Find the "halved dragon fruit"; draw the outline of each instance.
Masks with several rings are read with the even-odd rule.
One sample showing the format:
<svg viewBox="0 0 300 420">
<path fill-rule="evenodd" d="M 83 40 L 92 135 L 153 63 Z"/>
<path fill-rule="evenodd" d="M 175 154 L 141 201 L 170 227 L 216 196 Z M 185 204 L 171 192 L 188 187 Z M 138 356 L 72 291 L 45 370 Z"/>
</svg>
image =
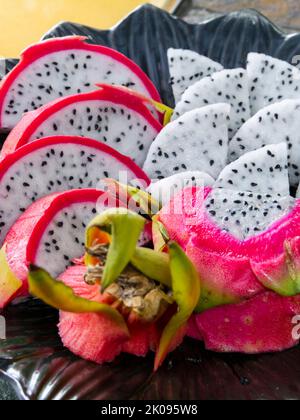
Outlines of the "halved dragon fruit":
<svg viewBox="0 0 300 420">
<path fill-rule="evenodd" d="M 151 145 L 144 167 L 145 172 L 153 179 L 161 179 L 183 171 L 204 171 L 215 179 L 226 165 L 228 149 L 228 123 L 230 108 L 229 104 L 216 104 L 188 112 L 178 119 L 169 124 L 160 132 L 155 141 Z"/>
<path fill-rule="evenodd" d="M 300 202 L 288 197 L 281 197 L 221 189 L 209 190 L 197 189 L 191 190 L 191 200 L 186 204 L 186 191 L 177 196 L 171 203 L 162 210 L 159 219 L 163 224 L 171 238 L 177 240 L 184 248 L 187 254 L 197 268 L 202 282 L 202 296 L 200 310 L 231 303 L 237 303 L 260 294 L 267 289 L 272 290 L 283 296 L 293 296 L 300 293 L 299 270 L 300 257 L 299 250 L 300 222 Z M 184 201 L 184 210 L 182 214 L 175 213 L 174 208 L 178 209 L 178 204 L 174 200 Z M 198 209 L 201 204 L 201 196 L 203 211 L 195 211 L 195 201 Z"/>
<path fill-rule="evenodd" d="M 149 180 L 145 173 L 130 159 L 120 154 L 113 149 L 95 140 L 78 137 L 51 137 L 36 141 L 20 148 L 14 153 L 6 157 L 0 164 L 0 243 L 2 244 L 9 229 L 27 207 L 38 199 L 48 194 L 72 189 L 95 188 L 101 179 L 108 177 L 117 179 L 124 175 L 130 180 L 138 179 L 149 185 Z"/>
<path fill-rule="evenodd" d="M 161 210 L 159 218 L 167 230 L 171 238 L 177 240 L 185 250 L 198 269 L 202 283 L 202 299 L 201 308 L 204 309 L 229 303 L 236 303 L 261 293 L 267 288 L 285 296 L 292 296 L 300 293 L 299 268 L 300 202 L 287 195 L 278 194 L 288 190 L 281 190 L 279 185 L 282 181 L 287 187 L 287 174 L 284 169 L 273 172 L 272 191 L 268 191 L 269 167 L 285 166 L 279 153 L 282 144 L 277 149 L 271 146 L 272 159 L 260 172 L 261 179 L 258 184 L 257 172 L 252 164 L 255 156 L 260 157 L 270 149 L 266 148 L 246 155 L 239 161 L 224 170 L 225 176 L 229 178 L 231 173 L 235 190 L 217 187 L 225 185 L 219 181 L 213 189 L 205 188 L 194 188 L 185 190 Z M 245 181 L 239 173 L 231 172 L 232 168 L 240 168 L 244 167 L 247 172 Z M 278 191 L 274 188 L 278 183 Z M 182 207 L 177 206 L 182 201 Z M 254 171 L 247 170 L 252 167 Z"/>
<path fill-rule="evenodd" d="M 26 114 L 17 126 L 12 130 L 3 147 L 1 157 L 13 152 L 18 148 L 28 143 L 44 137 L 60 135 L 70 135 L 88 137 L 102 141 L 122 153 L 133 158 L 136 163 L 140 165 L 144 163 L 150 145 L 162 128 L 161 124 L 153 117 L 141 98 L 132 91 L 122 88 L 102 84 L 97 91 L 75 95 L 56 100 L 35 111 Z"/>
<path fill-rule="evenodd" d="M 168 53 L 169 70 L 171 79 L 170 80 L 172 87 L 175 100 L 175 103 L 178 103 L 186 89 L 203 78 L 211 75 L 216 72 L 223 70 L 223 66 L 207 57 L 190 50 L 178 49 L 169 48 Z"/>
<path fill-rule="evenodd" d="M 300 99 L 300 70 L 294 66 L 285 61 L 280 60 L 264 54 L 252 53 L 248 54 L 247 71 L 249 80 L 250 98 L 250 103 L 252 115 L 255 115 L 258 111 L 267 106 L 285 99 Z"/>
<path fill-rule="evenodd" d="M 173 116 L 173 121 L 190 110 L 221 102 L 227 103 L 231 105 L 230 121 L 229 126 L 229 137 L 231 139 L 236 132 L 250 117 L 249 91 L 247 74 L 244 69 L 235 69 L 231 70 L 224 70 L 203 79 L 196 83 L 186 90 L 181 99 L 177 104 Z"/>
<path fill-rule="evenodd" d="M 85 37 L 70 37 L 51 39 L 32 46 L 25 50 L 18 65 L 2 80 L 0 91 L 0 130 L 11 130 L 26 112 L 37 109 L 43 105 L 60 97 L 91 91 L 98 82 L 121 85 L 132 89 L 155 100 L 160 101 L 159 94 L 150 80 L 142 70 L 128 58 L 116 51 L 106 47 L 88 44 Z"/>
<path fill-rule="evenodd" d="M 193 186 L 213 186 L 215 180 L 209 175 L 203 172 L 195 171 L 187 171 L 168 177 L 156 182 L 151 183 L 147 190 L 156 201 L 161 204 L 165 205 L 176 195 L 185 188 Z"/>
<path fill-rule="evenodd" d="M 288 148 L 288 162 L 289 166 L 290 182 L 293 187 L 297 187 L 300 179 L 300 140 L 299 136 L 300 124 L 300 100 L 286 100 L 269 106 L 263 109 L 245 123 L 236 134 L 230 143 L 229 150 L 229 159 L 232 161 L 249 151 L 255 150 L 269 144 L 275 144 L 285 142 Z"/>
<path fill-rule="evenodd" d="M 103 211 L 106 207 L 105 202 L 100 202 L 103 192 L 93 189 L 82 189 L 53 194 L 42 198 L 30 206 L 11 228 L 7 235 L 3 248 L 5 252 L 6 260 L 10 270 L 22 283 L 22 287 L 19 291 L 19 295 L 28 294 L 28 264 L 32 263 L 42 267 L 46 266 L 50 274 L 56 277 L 65 271 L 73 259 L 81 257 L 84 253 L 84 236 L 87 225 L 97 212 Z M 5 288 L 5 279 L 2 272 L 1 281 L 2 286 L 0 296 Z"/>
<path fill-rule="evenodd" d="M 271 194 L 280 194 L 283 196 L 289 196 L 290 192 L 288 170 L 287 151 L 287 147 L 286 143 L 282 143 L 275 145 L 270 145 L 245 154 L 237 160 L 226 166 L 219 176 L 214 186 L 216 188 L 225 188 L 233 190 L 259 192 Z"/>
</svg>

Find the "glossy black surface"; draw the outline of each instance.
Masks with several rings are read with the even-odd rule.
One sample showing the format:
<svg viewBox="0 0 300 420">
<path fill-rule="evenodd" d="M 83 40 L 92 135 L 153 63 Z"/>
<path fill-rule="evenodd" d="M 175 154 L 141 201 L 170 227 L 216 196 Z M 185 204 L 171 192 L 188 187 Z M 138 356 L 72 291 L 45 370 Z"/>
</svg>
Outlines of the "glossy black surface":
<svg viewBox="0 0 300 420">
<path fill-rule="evenodd" d="M 256 356 L 230 355 L 219 355 L 205 351 L 201 343 L 189 340 L 168 358 L 167 362 L 156 375 L 152 375 L 153 356 L 143 359 L 123 355 L 110 365 L 98 366 L 76 358 L 62 347 L 56 329 L 57 313 L 34 300 L 8 309 L 3 313 L 7 317 L 8 339 L 0 342 L 0 369 L 13 379 L 20 398 L 37 399 L 196 399 L 204 400 L 211 399 L 300 399 L 300 347 L 280 354 Z M 190 25 L 152 6 L 144 6 L 136 11 L 111 31 L 101 31 L 70 23 L 64 23 L 51 30 L 45 37 L 51 37 L 78 34 L 88 36 L 90 42 L 108 45 L 121 51 L 138 63 L 149 75 L 158 87 L 165 102 L 172 106 L 172 95 L 168 82 L 169 78 L 166 52 L 169 47 L 189 48 L 219 61 L 226 67 L 244 66 L 248 51 L 264 52 L 291 62 L 292 57 L 300 53 L 300 34 L 287 36 L 260 14 L 251 9 L 231 14 L 200 25 Z M 17 62 L 9 59 L 6 64 L 7 71 Z"/>
<path fill-rule="evenodd" d="M 144 359 L 123 355 L 112 364 L 100 366 L 78 359 L 62 347 L 56 331 L 57 312 L 34 300 L 16 306 L 5 310 L 8 326 L 8 339 L 4 342 L 0 342 L 0 357 L 3 370 L 19 384 L 18 392 L 20 397 L 36 400 L 86 399 L 90 400 L 137 399 L 198 399 L 202 400 L 219 399 L 273 399 L 299 399 L 300 391 L 300 347 L 280 354 L 256 356 L 232 355 L 220 355 L 205 351 L 200 343 L 188 339 L 176 352 L 172 353 L 157 375 L 152 374 L 153 356 Z"/>
</svg>

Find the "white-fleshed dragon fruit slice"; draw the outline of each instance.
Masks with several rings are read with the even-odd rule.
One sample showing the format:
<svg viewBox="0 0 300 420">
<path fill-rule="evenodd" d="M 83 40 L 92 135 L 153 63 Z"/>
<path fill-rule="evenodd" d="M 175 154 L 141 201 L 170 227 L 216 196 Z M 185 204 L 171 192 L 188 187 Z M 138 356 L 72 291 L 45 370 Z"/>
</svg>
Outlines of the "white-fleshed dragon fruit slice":
<svg viewBox="0 0 300 420">
<path fill-rule="evenodd" d="M 61 274 L 72 262 L 76 258 L 81 258 L 84 253 L 84 240 L 85 230 L 89 222 L 94 218 L 96 213 L 107 208 L 107 197 L 104 192 L 93 189 L 82 189 L 52 194 L 42 198 L 31 205 L 12 227 L 7 236 L 3 247 L 7 263 L 11 272 L 18 278 L 22 285 L 18 292 L 19 296 L 28 294 L 28 270 L 29 264 L 34 264 L 40 267 L 44 267 L 55 277 Z M 0 307 L 9 302 L 15 295 L 7 296 L 5 289 L 6 278 L 2 275 L 2 287 L 0 291 Z"/>
<path fill-rule="evenodd" d="M 22 147 L 12 154 L 6 157 L 0 164 L 0 243 L 2 244 L 7 233 L 13 224 L 28 206 L 40 198 L 52 193 L 75 189 L 96 188 L 100 180 L 104 178 L 118 178 L 127 176 L 129 181 L 140 179 L 147 186 L 150 180 L 141 169 L 130 159 L 120 154 L 113 149 L 95 140 L 78 137 L 69 137 L 65 136 L 41 139 Z"/>
<path fill-rule="evenodd" d="M 216 188 L 225 188 L 233 190 L 258 192 L 259 193 L 274 194 L 278 193 L 284 196 L 289 196 L 290 192 L 288 171 L 287 150 L 286 142 L 274 145 L 269 145 L 257 150 L 247 153 L 224 168 L 214 186 Z"/>
<path fill-rule="evenodd" d="M 178 103 L 186 89 L 203 78 L 211 75 L 216 72 L 223 70 L 223 66 L 207 57 L 190 50 L 169 48 L 168 53 L 169 70 L 171 79 L 170 80 L 172 87 L 175 100 L 175 103 Z"/>
<path fill-rule="evenodd" d="M 163 205 L 167 204 L 172 198 L 185 188 L 195 186 L 195 187 L 212 186 L 216 181 L 209 175 L 203 172 L 195 171 L 186 171 L 169 177 L 153 183 L 149 186 L 147 190 L 156 201 Z"/>
<path fill-rule="evenodd" d="M 173 120 L 193 109 L 213 104 L 222 102 L 230 104 L 231 108 L 229 130 L 229 138 L 231 139 L 236 132 L 250 117 L 249 91 L 247 74 L 244 69 L 235 69 L 231 70 L 224 70 L 203 79 L 193 85 L 186 90 L 181 99 L 176 106 L 173 116 Z"/>
<path fill-rule="evenodd" d="M 300 129 L 300 100 L 283 100 L 285 101 L 273 104 L 263 109 L 246 122 L 236 134 L 230 143 L 229 148 L 229 161 L 235 160 L 242 155 L 250 151 L 258 149 L 267 145 L 286 142 L 288 150 L 288 159 L 290 183 L 293 187 L 297 187 L 300 179 L 300 139 L 299 135 Z"/>
<path fill-rule="evenodd" d="M 300 99 L 300 71 L 297 67 L 292 65 L 287 62 L 263 54 L 253 53 L 248 54 L 247 71 L 249 80 L 250 98 L 250 104 L 252 115 L 255 115 L 258 111 L 267 106 L 285 99 Z"/>
<path fill-rule="evenodd" d="M 226 104 L 216 104 L 187 112 L 181 117 L 167 125 L 160 133 L 152 144 L 149 151 L 144 167 L 145 171 L 149 176 L 153 180 L 165 178 L 184 171 L 198 171 L 205 172 L 216 179 L 226 164 L 228 149 L 228 125 L 230 109 L 230 105 Z"/>
<path fill-rule="evenodd" d="M 0 130 L 11 130 L 26 112 L 37 109 L 43 105 L 60 97 L 92 91 L 97 83 L 104 83 L 121 85 L 132 89 L 159 102 L 160 100 L 159 94 L 153 84 L 143 71 L 132 61 L 120 53 L 109 48 L 84 42 L 86 38 L 77 36 L 51 39 L 32 46 L 23 52 L 20 62 L 1 82 L 0 95 Z"/>
<path fill-rule="evenodd" d="M 40 138 L 59 135 L 70 135 L 87 137 L 99 140 L 116 149 L 121 153 L 130 157 L 140 166 L 144 163 L 150 146 L 153 141 L 162 128 L 161 124 L 155 119 L 140 97 L 127 89 L 107 85 L 103 85 L 97 90 L 92 92 L 74 95 L 59 99 L 25 115 L 12 131 L 4 144 L 1 154 L 2 158 L 22 146 Z"/>
</svg>

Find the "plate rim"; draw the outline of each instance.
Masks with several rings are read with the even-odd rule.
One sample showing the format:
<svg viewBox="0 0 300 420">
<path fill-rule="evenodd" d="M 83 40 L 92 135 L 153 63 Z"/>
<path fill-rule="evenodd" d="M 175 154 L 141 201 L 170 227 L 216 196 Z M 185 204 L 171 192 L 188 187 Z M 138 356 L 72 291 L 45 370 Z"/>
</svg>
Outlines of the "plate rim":
<svg viewBox="0 0 300 420">
<path fill-rule="evenodd" d="M 300 32 L 295 31 L 294 33 L 287 33 L 284 29 L 277 25 L 264 15 L 255 9 L 251 8 L 245 8 L 229 13 L 225 13 L 218 17 L 206 20 L 207 21 L 192 24 L 185 21 L 178 15 L 183 7 L 187 7 L 186 4 L 191 2 L 191 0 L 178 0 L 170 12 L 164 11 L 163 12 L 167 13 L 182 22 L 188 26 L 205 26 L 209 22 L 223 18 L 234 13 L 239 13 L 243 12 L 248 14 L 262 17 L 266 21 L 281 35 L 283 39 L 290 38 L 291 36 L 300 34 Z M 20 400 L 32 400 L 27 394 L 24 385 L 13 376 L 12 375 L 9 370 L 3 370 L 10 364 L 9 360 L 0 359 L 0 371 L 4 378 L 7 378 L 8 381 L 12 386 L 16 394 Z M 141 9 L 145 9 L 149 8 L 154 9 L 160 9 L 155 6 L 148 4 L 137 7 L 131 12 L 111 28 L 104 31 L 112 32 L 121 25 L 132 15 Z M 56 28 L 63 23 L 73 23 L 71 22 L 60 22 L 52 27 L 44 36 Z M 89 27 L 91 28 L 101 32 L 101 29 Z M 5 60 L 10 60 L 10 58 L 6 58 Z"/>
</svg>

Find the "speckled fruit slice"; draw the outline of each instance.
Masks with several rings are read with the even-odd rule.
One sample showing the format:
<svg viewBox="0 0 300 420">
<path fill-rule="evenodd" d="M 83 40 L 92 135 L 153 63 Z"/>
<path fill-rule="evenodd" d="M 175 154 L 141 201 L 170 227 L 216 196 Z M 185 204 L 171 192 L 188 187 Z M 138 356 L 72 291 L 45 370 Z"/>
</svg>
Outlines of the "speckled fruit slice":
<svg viewBox="0 0 300 420">
<path fill-rule="evenodd" d="M 18 122 L 24 113 L 37 109 L 45 104 L 58 98 L 74 94 L 93 91 L 97 83 L 104 83 L 120 85 L 130 88 L 148 97 L 160 102 L 159 94 L 153 84 L 143 71 L 133 62 L 122 54 L 112 49 L 97 45 L 88 44 L 85 37 L 75 36 L 69 37 L 50 39 L 32 46 L 24 51 L 18 64 L 2 81 L 0 91 L 0 130 L 11 130 Z"/>
</svg>

